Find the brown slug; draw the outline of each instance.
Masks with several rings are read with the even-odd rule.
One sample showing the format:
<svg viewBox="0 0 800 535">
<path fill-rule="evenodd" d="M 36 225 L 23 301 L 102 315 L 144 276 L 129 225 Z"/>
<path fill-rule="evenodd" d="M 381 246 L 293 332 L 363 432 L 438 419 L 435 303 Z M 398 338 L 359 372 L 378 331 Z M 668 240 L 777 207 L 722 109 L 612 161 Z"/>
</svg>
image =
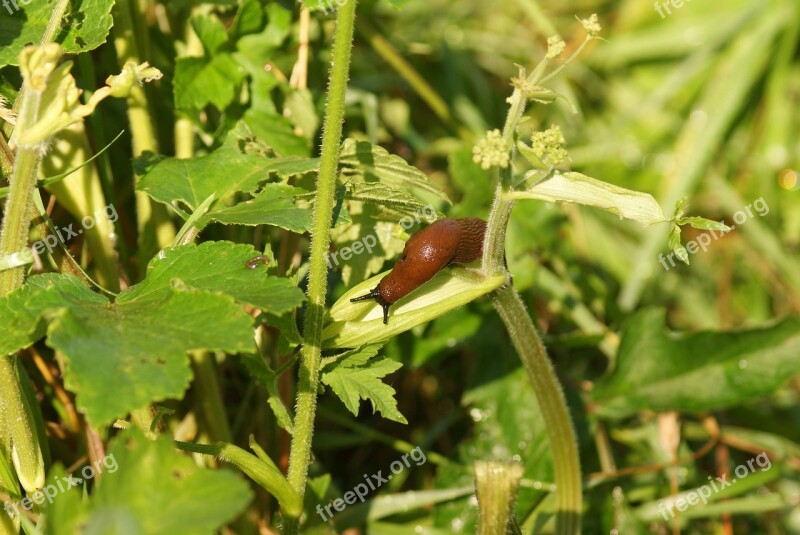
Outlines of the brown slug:
<svg viewBox="0 0 800 535">
<path fill-rule="evenodd" d="M 367 294 L 349 300 L 352 302 L 373 299 L 383 308 L 384 324 L 388 324 L 388 314 L 390 306 L 416 289 L 429 280 L 443 268 L 453 263 L 468 263 L 482 257 L 484 236 L 486 231 L 486 221 L 476 218 L 454 218 L 439 220 L 412 235 L 407 242 L 402 254 L 389 274 L 382 279 L 378 285 Z"/>
</svg>

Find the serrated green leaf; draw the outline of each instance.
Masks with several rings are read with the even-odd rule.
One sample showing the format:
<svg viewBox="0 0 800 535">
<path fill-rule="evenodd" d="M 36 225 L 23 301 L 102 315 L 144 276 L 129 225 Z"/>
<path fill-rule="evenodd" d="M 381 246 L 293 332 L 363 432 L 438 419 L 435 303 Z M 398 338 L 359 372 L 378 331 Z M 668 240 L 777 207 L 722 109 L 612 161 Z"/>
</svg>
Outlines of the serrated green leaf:
<svg viewBox="0 0 800 535">
<path fill-rule="evenodd" d="M 635 316 L 624 330 L 618 353 L 616 368 L 608 377 L 596 383 L 591 395 L 600 415 L 624 417 L 640 410 L 665 411 L 710 411 L 738 405 L 759 396 L 767 395 L 800 370 L 800 318 L 788 318 L 773 326 L 724 332 L 671 333 L 667 330 L 664 309 L 645 310 Z"/>
<path fill-rule="evenodd" d="M 660 207 L 651 195 L 619 187 L 576 172 L 559 172 L 537 183 L 527 190 L 510 193 L 509 197 L 516 199 L 533 199 L 551 202 L 568 202 L 597 207 L 616 214 L 621 218 L 631 219 L 645 225 L 668 221 Z"/>
<path fill-rule="evenodd" d="M 176 62 L 174 82 L 175 106 L 180 109 L 195 109 L 200 110 L 209 104 L 214 104 L 218 109 L 222 110 L 233 101 L 237 86 L 244 80 L 244 70 L 229 53 L 218 53 L 209 59 L 205 58 L 191 57 L 178 58 Z"/>
<path fill-rule="evenodd" d="M 6 297 L 25 309 L 13 318 L 11 333 L 4 340 L 5 348 L 32 343 L 41 334 L 40 317 L 48 321 L 48 345 L 62 352 L 67 363 L 65 385 L 77 395 L 77 405 L 95 425 L 103 425 L 151 402 L 181 395 L 192 377 L 185 352 L 200 349 L 239 352 L 252 350 L 252 320 L 230 297 L 202 291 L 172 287 L 138 299 L 129 298 L 118 303 L 111 303 L 104 297 L 91 291 L 76 277 L 65 275 L 32 276 L 20 293 L 29 292 L 23 301 L 16 293 Z M 129 292 L 136 295 L 135 285 Z"/>
<path fill-rule="evenodd" d="M 371 401 L 373 407 L 373 411 L 380 412 L 384 418 L 402 423 L 408 422 L 397 409 L 394 389 L 381 381 L 383 377 L 392 373 L 402 367 L 401 363 L 385 357 L 373 358 L 383 344 L 367 346 L 360 349 L 350 351 L 336 358 L 336 360 L 325 364 L 321 378 L 322 383 L 328 385 L 354 415 L 358 415 L 359 406 L 362 399 Z"/>
<path fill-rule="evenodd" d="M 402 190 L 391 187 L 381 183 L 371 183 L 365 182 L 359 178 L 355 178 L 347 183 L 347 192 L 345 196 L 348 200 L 363 202 L 374 205 L 382 205 L 405 214 L 420 214 L 424 211 L 430 210 L 429 205 L 421 201 L 415 197 Z M 436 211 L 432 211 L 435 216 Z"/>
<path fill-rule="evenodd" d="M 296 196 L 306 192 L 304 190 L 283 184 L 266 184 L 262 190 L 252 199 L 242 202 L 230 207 L 219 208 L 206 215 L 200 221 L 214 221 L 226 224 L 233 224 L 254 226 L 259 225 L 273 225 L 297 233 L 303 233 L 310 230 L 312 218 L 311 210 L 298 207 L 294 202 Z"/>
<path fill-rule="evenodd" d="M 112 440 L 103 467 L 103 480 L 89 499 L 81 500 L 84 484 L 59 495 L 47 509 L 47 533 L 53 535 L 71 535 L 78 532 L 93 533 L 146 533 L 154 535 L 185 533 L 210 534 L 216 532 L 241 513 L 253 496 L 245 481 L 227 469 L 211 470 L 200 467 L 189 457 L 176 452 L 173 443 L 163 436 L 152 441 L 147 439 L 136 428 L 124 432 Z M 55 487 L 63 474 L 62 470 L 55 470 L 50 481 Z"/>
<path fill-rule="evenodd" d="M 365 182 L 378 182 L 389 188 L 402 192 L 409 190 L 419 190 L 448 203 L 450 202 L 446 194 L 436 185 L 430 181 L 425 173 L 410 165 L 401 157 L 391 154 L 383 148 L 365 141 L 358 141 L 348 138 L 342 143 L 340 158 L 340 165 L 344 183 L 356 177 L 360 178 Z"/>
<path fill-rule="evenodd" d="M 224 293 L 234 298 L 237 302 L 249 304 L 269 313 L 282 314 L 300 306 L 305 299 L 303 292 L 287 279 L 266 275 L 267 267 L 260 262 L 255 264 L 255 269 L 250 269 L 246 265 L 250 259 L 260 255 L 252 246 L 221 241 L 217 242 L 205 242 L 198 245 L 190 244 L 163 250 L 148 265 L 145 280 L 120 294 L 116 303 L 123 303 L 136 300 L 160 298 L 172 291 L 174 279 L 178 279 L 189 286 L 200 290 Z"/>
<path fill-rule="evenodd" d="M 53 10 L 53 2 L 32 0 L 25 5 L 21 2 L 9 3 L 8 7 L 3 6 L 0 15 L 0 66 L 9 65 L 18 65 L 19 54 L 27 44 L 41 42 Z M 113 22 L 111 11 L 115 0 L 84 0 L 80 2 L 71 2 L 62 27 L 67 31 L 56 32 L 55 41 L 61 44 L 66 53 L 78 53 L 94 49 L 105 42 Z M 15 5 L 19 7 L 19 11 L 13 11 Z"/>
<path fill-rule="evenodd" d="M 65 386 L 77 394 L 77 405 L 95 425 L 105 425 L 153 402 L 181 396 L 192 379 L 186 352 L 193 350 L 244 352 L 252 349 L 252 320 L 230 297 L 204 292 L 173 288 L 150 299 L 130 300 L 119 304 L 99 303 L 87 288 L 81 302 L 73 302 L 49 312 L 48 345 L 62 352 L 67 363 Z"/>
</svg>

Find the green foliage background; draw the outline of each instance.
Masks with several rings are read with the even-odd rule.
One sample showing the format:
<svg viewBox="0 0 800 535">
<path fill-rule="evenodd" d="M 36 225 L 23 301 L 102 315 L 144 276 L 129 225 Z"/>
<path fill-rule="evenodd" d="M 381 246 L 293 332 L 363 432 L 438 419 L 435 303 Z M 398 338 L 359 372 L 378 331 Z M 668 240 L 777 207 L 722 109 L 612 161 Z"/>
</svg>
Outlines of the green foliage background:
<svg viewBox="0 0 800 535">
<path fill-rule="evenodd" d="M 450 217 L 486 217 L 497 178 L 472 160 L 474 142 L 503 123 L 517 64 L 530 68 L 547 53 L 547 37 L 558 33 L 572 50 L 584 39 L 580 19 L 599 13 L 603 34 L 550 85 L 571 101 L 529 107 L 520 138 L 558 123 L 567 141 L 568 168 L 625 188 L 651 193 L 667 214 L 686 196 L 690 213 L 737 227 L 666 271 L 661 264 L 677 238 L 666 223 L 643 227 L 590 207 L 520 200 L 508 228 L 506 260 L 516 286 L 533 312 L 565 389 L 576 428 L 584 477 L 584 533 L 800 533 L 800 260 L 800 45 L 800 7 L 795 0 L 688 1 L 662 18 L 652 4 L 635 0 L 508 1 L 365 0 L 358 5 L 332 249 L 351 247 L 369 233 L 387 237 L 369 254 L 357 255 L 330 270 L 329 306 L 349 288 L 390 267 L 404 243 L 388 236 L 393 224 L 429 205 Z M 59 251 L 34 266 L 24 287 L 0 299 L 0 350 L 19 355 L 33 388 L 50 481 L 97 455 L 93 440 L 116 454 L 120 472 L 103 476 L 85 497 L 74 490 L 37 509 L 39 526 L 23 525 L 28 533 L 116 532 L 126 525 L 141 533 L 257 533 L 260 526 L 282 525 L 277 499 L 212 456 L 187 457 L 170 447 L 170 441 L 258 444 L 277 471 L 287 467 L 314 186 L 334 19 L 317 5 L 259 0 L 226 1 L 84 0 L 71 3 L 56 39 L 69 55 L 78 85 L 89 95 L 129 60 L 147 61 L 165 74 L 130 98 L 105 100 L 79 130 L 62 131 L 42 163 L 42 178 L 67 171 L 99 152 L 123 129 L 123 136 L 80 172 L 42 192 L 56 226 L 76 224 L 95 207 L 113 203 L 119 213 L 114 235 L 88 234 L 65 244 L 87 273 L 119 296 L 107 297 L 88 287 Z M 476 460 L 518 460 L 526 469 L 514 510 L 524 533 L 552 533 L 553 468 L 541 413 L 508 337 L 488 301 L 480 299 L 378 345 L 326 355 L 303 527 L 305 533 L 331 533 L 354 527 L 366 533 L 472 533 L 477 517 L 471 469 Z M 52 3 L 35 0 L 15 14 L 0 11 L 0 93 L 13 103 L 22 82 L 17 62 L 22 46 L 42 38 Z M 665 523 L 658 501 L 703 485 L 765 451 L 772 463 Z M 418 445 L 428 456 L 326 523 L 315 512 Z M 0 493 L 15 501 L 24 497 L 9 460 L 0 455 Z M 152 430 L 140 420 L 158 406 L 159 418 Z M 684 227 L 683 244 L 709 231 Z M 153 218 L 136 221 L 144 199 Z M 17 531 L 0 513 L 0 533 Z M 33 226 L 31 241 L 43 238 L 42 226 Z"/>
</svg>

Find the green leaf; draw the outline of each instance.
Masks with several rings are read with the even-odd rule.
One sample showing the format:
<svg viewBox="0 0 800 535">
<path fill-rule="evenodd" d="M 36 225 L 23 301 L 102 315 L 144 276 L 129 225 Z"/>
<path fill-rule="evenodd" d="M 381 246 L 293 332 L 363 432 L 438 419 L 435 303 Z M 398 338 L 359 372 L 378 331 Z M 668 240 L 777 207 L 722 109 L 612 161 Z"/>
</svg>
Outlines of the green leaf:
<svg viewBox="0 0 800 535">
<path fill-rule="evenodd" d="M 297 517 L 302 511 L 302 499 L 291 486 L 272 460 L 268 457 L 253 439 L 251 434 L 251 445 L 260 456 L 253 455 L 235 445 L 222 442 L 211 444 L 202 444 L 178 442 L 178 446 L 185 450 L 214 456 L 233 464 L 254 481 L 271 494 L 275 496 L 286 514 Z"/>
<path fill-rule="evenodd" d="M 363 280 L 376 273 L 380 272 L 384 265 L 385 260 L 401 253 L 405 245 L 405 241 L 392 237 L 393 221 L 385 221 L 386 215 L 381 213 L 381 208 L 368 204 L 353 206 L 353 211 L 350 215 L 352 223 L 332 229 L 332 240 L 337 249 L 329 254 L 329 264 L 331 268 L 341 270 L 343 282 L 347 285 Z"/>
<path fill-rule="evenodd" d="M 349 138 L 344 140 L 341 150 L 340 161 L 342 179 L 345 183 L 355 178 L 359 178 L 365 182 L 379 182 L 384 186 L 403 193 L 409 190 L 419 193 L 424 193 L 445 202 L 450 203 L 446 194 L 436 185 L 430 181 L 425 173 L 410 165 L 401 157 L 391 154 L 383 148 L 365 141 L 357 141 Z"/>
<path fill-rule="evenodd" d="M 676 204 L 674 210 L 673 219 L 678 219 L 683 217 L 685 213 L 688 206 L 688 197 L 684 197 L 680 198 Z"/>
<path fill-rule="evenodd" d="M 245 113 L 244 120 L 256 136 L 272 148 L 278 156 L 308 156 L 310 148 L 309 140 L 296 134 L 292 122 L 281 114 L 261 109 L 250 109 Z"/>
<path fill-rule="evenodd" d="M 210 534 L 215 533 L 241 513 L 252 498 L 252 493 L 241 477 L 226 469 L 211 470 L 200 467 L 188 456 L 176 452 L 172 441 L 163 436 L 151 441 L 147 439 L 137 429 L 129 429 L 113 439 L 103 463 L 103 481 L 87 500 L 80 498 L 87 485 L 82 484 L 59 495 L 47 508 L 47 533 L 53 535 L 79 533 L 147 533 L 153 535 L 184 533 Z M 56 488 L 64 473 L 60 469 L 51 474 L 50 484 Z M 73 478 L 83 478 L 78 472 Z"/>
<path fill-rule="evenodd" d="M 175 106 L 180 109 L 202 109 L 209 104 L 214 104 L 218 109 L 223 110 L 232 102 L 235 96 L 237 86 L 244 80 L 244 71 L 229 53 L 219 53 L 210 58 L 186 57 L 177 59 L 175 67 L 174 87 L 175 95 Z"/>
<path fill-rule="evenodd" d="M 53 3 L 48 1 L 28 0 L 27 5 L 17 0 L 18 11 L 14 11 L 14 4 L 8 2 L 8 8 L 2 5 L 0 16 L 0 66 L 9 65 L 18 65 L 19 54 L 27 44 L 41 42 L 54 7 Z M 55 41 L 61 44 L 66 53 L 78 53 L 94 49 L 104 43 L 113 24 L 111 12 L 115 0 L 84 0 L 80 2 L 71 2 L 60 31 L 55 33 Z M 8 9 L 12 10 L 12 14 L 8 14 Z"/>
<path fill-rule="evenodd" d="M 246 354 L 242 356 L 242 361 L 255 381 L 267 391 L 268 397 L 267 401 L 275 416 L 279 426 L 290 434 L 294 433 L 293 419 L 281 399 L 277 384 L 277 376 L 274 370 L 270 368 L 261 356 L 256 354 Z"/>
<path fill-rule="evenodd" d="M 181 200 L 194 212 L 211 194 L 218 199 L 200 220 L 201 225 L 213 220 L 225 223 L 253 225 L 269 224 L 300 233 L 304 232 L 310 227 L 310 210 L 293 205 L 293 197 L 305 191 L 288 185 L 273 183 L 264 185 L 258 194 L 260 185 L 269 178 L 269 173 L 273 171 L 285 177 L 315 169 L 318 165 L 317 159 L 299 159 L 295 157 L 284 159 L 270 159 L 252 154 L 244 154 L 234 147 L 227 145 L 207 155 L 189 159 L 168 158 L 149 154 L 138 159 L 136 163 L 141 178 L 137 189 L 147 192 L 153 199 L 166 204 Z M 255 194 L 254 198 L 229 206 L 224 203 L 237 193 Z"/>
<path fill-rule="evenodd" d="M 182 159 L 158 156 L 150 153 L 138 158 L 135 164 L 141 179 L 137 189 L 146 192 L 157 201 L 167 204 L 176 201 L 182 201 L 193 211 L 211 194 L 215 194 L 217 199 L 223 199 L 235 193 L 254 193 L 260 184 L 267 179 L 272 161 L 255 155 L 243 154 L 233 147 L 225 146 L 207 155 L 188 159 Z"/>
<path fill-rule="evenodd" d="M 431 211 L 433 215 L 437 215 L 435 211 L 429 208 L 429 204 L 422 202 L 416 197 L 403 190 L 388 186 L 381 183 L 371 183 L 365 182 L 359 178 L 355 178 L 347 183 L 347 192 L 345 196 L 348 200 L 363 202 L 374 205 L 381 205 L 387 207 L 404 214 L 420 214 L 424 211 Z"/>
<path fill-rule="evenodd" d="M 32 301 L 40 301 L 49 292 L 66 292 L 75 287 L 76 280 L 52 274 L 30 278 L 26 284 L 0 299 L 0 325 L 4 325 L 0 332 L 0 355 L 9 355 L 28 347 L 40 339 L 45 334 L 46 324 L 40 322 L 41 307 L 27 304 Z"/>
<path fill-rule="evenodd" d="M 176 282 L 169 288 L 133 299 L 138 290 L 135 285 L 119 303 L 111 303 L 104 297 L 91 291 L 76 277 L 65 275 L 33 276 L 23 289 L 5 297 L 4 316 L 10 302 L 20 310 L 10 318 L 12 328 L 4 331 L 4 348 L 28 345 L 41 336 L 40 317 L 48 321 L 48 345 L 62 352 L 67 364 L 65 385 L 77 394 L 77 407 L 85 412 L 94 425 L 104 425 L 152 402 L 179 396 L 184 392 L 191 378 L 186 352 L 192 350 L 212 350 L 239 352 L 252 350 L 252 320 L 230 297 L 187 288 Z M 159 284 L 145 281 L 149 286 Z"/>
<path fill-rule="evenodd" d="M 614 213 L 620 217 L 630 219 L 645 225 L 668 221 L 659 205 L 651 195 L 619 187 L 576 172 L 559 172 L 537 183 L 527 190 L 510 193 L 510 197 L 516 199 L 535 199 L 550 202 L 568 202 L 597 207 Z"/>
<path fill-rule="evenodd" d="M 115 304 L 94 302 L 87 295 L 84 302 L 73 303 L 53 313 L 48 333 L 48 344 L 63 353 L 67 362 L 66 387 L 77 394 L 77 405 L 95 425 L 105 425 L 153 402 L 181 396 L 192 379 L 186 352 L 192 350 L 239 352 L 252 350 L 252 322 L 250 317 L 228 297 L 199 291 L 173 288 L 157 297 Z"/>
<path fill-rule="evenodd" d="M 230 30 L 231 39 L 235 41 L 239 40 L 242 36 L 258 32 L 263 27 L 264 21 L 264 12 L 258 0 L 245 0 L 238 11 Z"/>
<path fill-rule="evenodd" d="M 724 232 L 728 232 L 732 229 L 723 223 L 700 217 L 686 217 L 676 220 L 677 223 L 681 225 L 688 224 L 694 228 L 701 230 L 708 230 Z"/>
<path fill-rule="evenodd" d="M 267 184 L 254 198 L 229 207 L 218 209 L 206 215 L 201 221 L 214 221 L 226 224 L 233 224 L 254 226 L 259 225 L 273 225 L 297 233 L 303 233 L 311 229 L 312 214 L 310 210 L 298 207 L 294 202 L 295 196 L 306 192 L 304 190 L 283 184 Z"/>
<path fill-rule="evenodd" d="M 342 401 L 350 412 L 357 416 L 361 399 L 368 400 L 372 403 L 373 410 L 381 413 L 384 418 L 406 424 L 406 418 L 397 410 L 397 403 L 394 397 L 396 392 L 393 388 L 380 380 L 400 368 L 402 364 L 386 357 L 374 358 L 383 344 L 377 344 L 346 352 L 324 364 L 321 382 L 329 386 Z"/>
<path fill-rule="evenodd" d="M 228 42 L 228 37 L 223 24 L 215 15 L 203 15 L 191 18 L 192 27 L 203 45 L 208 56 L 212 56 L 222 47 Z"/>
<path fill-rule="evenodd" d="M 671 333 L 666 329 L 665 310 L 655 309 L 638 313 L 623 332 L 617 358 L 617 364 L 611 375 L 595 384 L 591 395 L 600 415 L 623 418 L 640 410 L 665 411 L 700 411 L 717 410 L 737 405 L 772 392 L 789 377 L 800 372 L 800 318 L 788 318 L 772 326 L 725 332 Z"/>
<path fill-rule="evenodd" d="M 148 265 L 145 280 L 119 295 L 117 303 L 146 299 L 161 299 L 172 291 L 174 278 L 191 287 L 210 292 L 221 292 L 234 298 L 237 302 L 252 305 L 266 312 L 281 314 L 300 306 L 305 299 L 304 293 L 288 279 L 266 275 L 267 266 L 259 262 L 253 270 L 245 266 L 249 260 L 261 254 L 251 246 L 222 241 L 218 242 L 205 242 L 198 245 L 191 244 L 163 250 Z"/>
<path fill-rule="evenodd" d="M 689 263 L 689 258 L 687 249 L 681 244 L 681 229 L 677 224 L 673 223 L 668 236 L 668 244 L 675 254 L 677 258 L 688 265 Z"/>
<path fill-rule="evenodd" d="M 681 231 L 680 227 L 676 224 L 672 224 L 668 237 L 668 245 L 670 249 L 675 250 L 681 247 Z"/>
</svg>

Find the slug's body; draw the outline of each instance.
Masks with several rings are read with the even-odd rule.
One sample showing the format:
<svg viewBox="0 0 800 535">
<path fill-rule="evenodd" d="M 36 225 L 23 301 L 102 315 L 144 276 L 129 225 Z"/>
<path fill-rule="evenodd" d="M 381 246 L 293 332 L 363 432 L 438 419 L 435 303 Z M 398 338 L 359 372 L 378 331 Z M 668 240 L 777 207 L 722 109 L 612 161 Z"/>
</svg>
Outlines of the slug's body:
<svg viewBox="0 0 800 535">
<path fill-rule="evenodd" d="M 395 264 L 391 272 L 380 281 L 379 285 L 363 296 L 351 299 L 351 302 L 373 299 L 383 307 L 384 324 L 388 324 L 388 312 L 390 306 L 429 280 L 443 268 L 453 263 L 469 263 L 481 257 L 483 250 L 483 242 L 486 229 L 486 222 L 477 218 L 440 219 L 439 220 L 411 236 L 407 242 L 401 256 Z"/>
</svg>

